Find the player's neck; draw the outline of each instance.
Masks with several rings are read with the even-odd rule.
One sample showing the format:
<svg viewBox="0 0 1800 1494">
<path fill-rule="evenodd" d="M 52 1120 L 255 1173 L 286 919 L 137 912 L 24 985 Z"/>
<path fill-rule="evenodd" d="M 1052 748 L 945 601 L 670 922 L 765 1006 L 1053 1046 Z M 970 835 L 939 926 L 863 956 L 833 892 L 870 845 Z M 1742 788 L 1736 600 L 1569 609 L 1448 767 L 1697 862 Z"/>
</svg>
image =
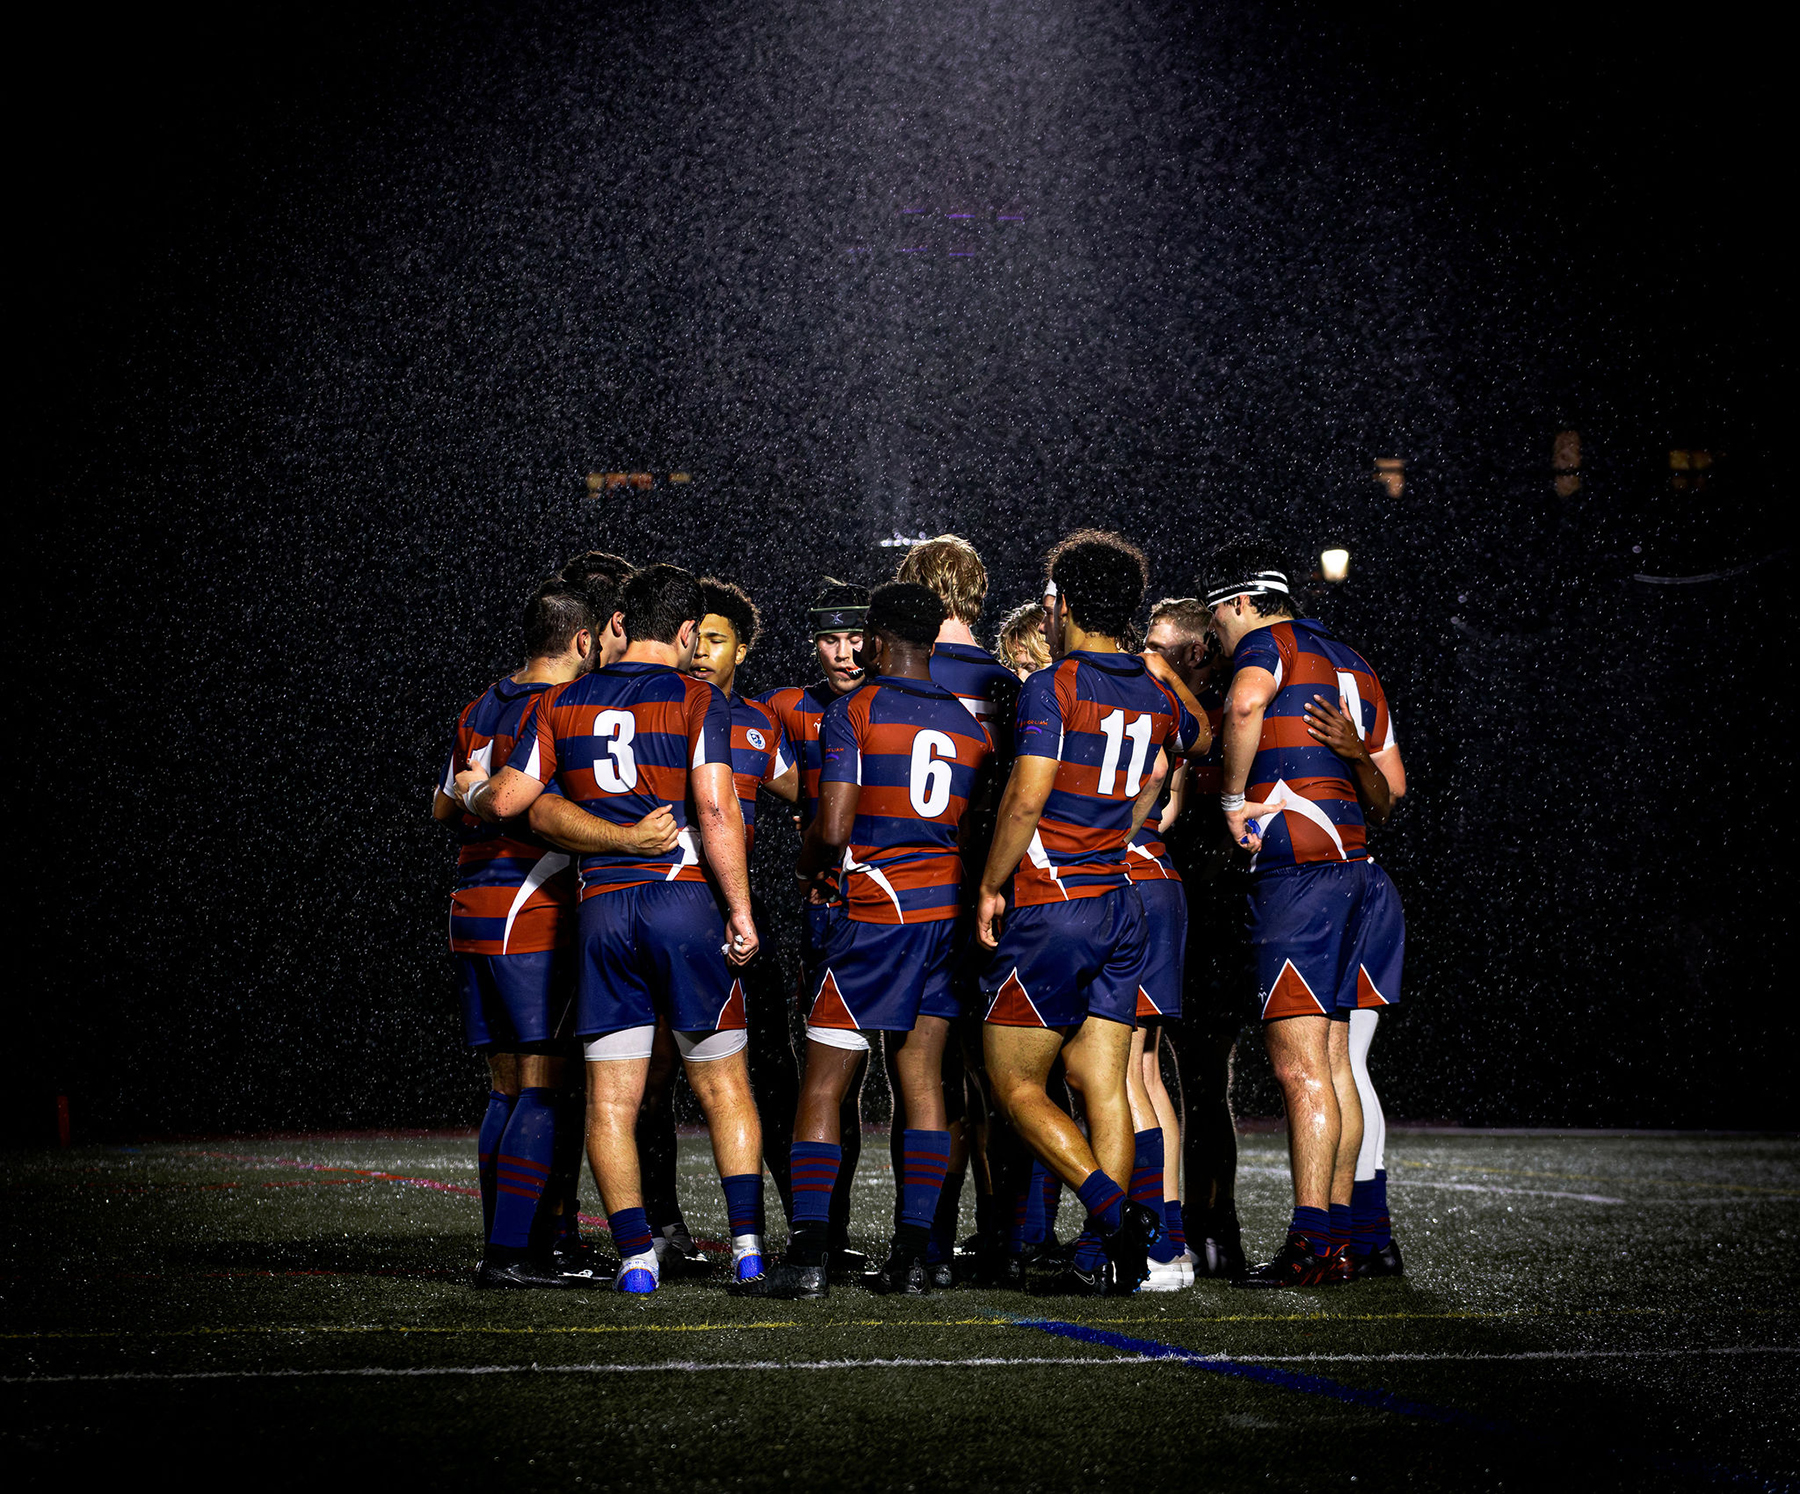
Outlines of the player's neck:
<svg viewBox="0 0 1800 1494">
<path fill-rule="evenodd" d="M 571 653 L 559 656 L 536 656 L 527 660 L 524 666 L 511 676 L 513 683 L 522 685 L 534 683 L 561 684 L 574 680 L 582 671 L 583 660 L 579 654 Z"/>
<path fill-rule="evenodd" d="M 656 664 L 671 668 L 679 668 L 680 654 L 675 644 L 652 640 L 637 640 L 628 646 L 621 662 L 639 662 Z"/>
<path fill-rule="evenodd" d="M 930 681 L 930 649 L 918 647 L 898 648 L 890 647 L 879 673 L 885 677 L 926 681 Z"/>
<path fill-rule="evenodd" d="M 1124 652 L 1115 637 L 1086 631 L 1070 617 L 1065 617 L 1063 623 L 1063 639 L 1065 652 L 1118 653 Z"/>
<path fill-rule="evenodd" d="M 979 647 L 970 627 L 959 619 L 953 617 L 946 620 L 940 627 L 936 642 L 941 644 L 950 643 Z"/>
</svg>

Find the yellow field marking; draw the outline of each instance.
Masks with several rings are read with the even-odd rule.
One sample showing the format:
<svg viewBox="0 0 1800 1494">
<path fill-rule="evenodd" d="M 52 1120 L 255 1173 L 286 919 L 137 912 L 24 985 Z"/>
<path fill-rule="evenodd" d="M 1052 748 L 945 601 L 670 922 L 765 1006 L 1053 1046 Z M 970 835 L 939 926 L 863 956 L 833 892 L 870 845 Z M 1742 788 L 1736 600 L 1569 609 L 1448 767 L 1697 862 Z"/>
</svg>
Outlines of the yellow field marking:
<svg viewBox="0 0 1800 1494">
<path fill-rule="evenodd" d="M 503 1326 L 432 1327 L 408 1325 L 224 1326 L 161 1330 L 97 1330 L 0 1333 L 0 1340 L 180 1338 L 247 1335 L 400 1335 L 447 1336 L 472 1335 L 535 1336 L 722 1332 L 804 1329 L 1007 1327 L 1030 1326 L 1027 1319 L 987 1316 L 952 1320 L 912 1320 L 760 1321 L 745 1323 L 611 1324 L 509 1327 Z M 1728 1316 L 1793 1317 L 1794 1311 L 1779 1309 L 1598 1308 L 1560 1311 L 1462 1311 L 1338 1314 L 1240 1314 L 1182 1317 L 1153 1316 L 1058 1320 L 1093 1327 L 1151 1324 L 1166 1326 L 1192 1324 L 1305 1322 L 1312 1324 L 1389 1321 L 1543 1320 L 1637 1316 L 1723 1317 Z"/>
<path fill-rule="evenodd" d="M 1680 1180 L 1636 1177 L 1627 1178 L 1569 1174 L 1550 1171 L 1497 1167 L 1471 1163 L 1436 1163 L 1424 1161 L 1401 1160 L 1401 1167 L 1444 1171 L 1484 1173 L 1522 1177 L 1609 1184 L 1614 1186 L 1633 1185 L 1700 1188 L 1765 1194 L 1781 1198 L 1800 1198 L 1800 1191 L 1755 1185 L 1747 1185 L 1699 1180 Z"/>
</svg>

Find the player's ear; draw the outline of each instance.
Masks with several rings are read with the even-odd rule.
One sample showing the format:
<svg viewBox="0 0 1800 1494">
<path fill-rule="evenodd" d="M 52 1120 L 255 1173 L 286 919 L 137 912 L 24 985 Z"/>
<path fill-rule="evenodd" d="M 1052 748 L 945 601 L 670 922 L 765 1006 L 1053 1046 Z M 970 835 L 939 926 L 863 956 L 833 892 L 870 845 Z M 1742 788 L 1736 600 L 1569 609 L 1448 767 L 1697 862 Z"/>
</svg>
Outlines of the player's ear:
<svg viewBox="0 0 1800 1494">
<path fill-rule="evenodd" d="M 584 660 L 591 656 L 596 646 L 596 641 L 590 629 L 584 628 L 578 630 L 574 638 L 575 650 L 579 658 Z"/>
<path fill-rule="evenodd" d="M 748 653 L 748 647 L 740 642 L 736 648 L 734 660 L 734 668 L 742 665 Z"/>
</svg>

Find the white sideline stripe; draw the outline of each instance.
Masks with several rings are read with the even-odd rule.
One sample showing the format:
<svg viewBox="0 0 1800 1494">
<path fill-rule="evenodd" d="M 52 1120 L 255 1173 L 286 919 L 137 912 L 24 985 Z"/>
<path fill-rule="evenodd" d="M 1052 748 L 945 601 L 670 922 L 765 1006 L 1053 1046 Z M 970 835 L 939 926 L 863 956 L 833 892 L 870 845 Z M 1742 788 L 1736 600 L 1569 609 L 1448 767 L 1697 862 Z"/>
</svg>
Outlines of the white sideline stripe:
<svg viewBox="0 0 1800 1494">
<path fill-rule="evenodd" d="M 1397 1178 L 1390 1175 L 1388 1186 L 1402 1188 L 1435 1188 L 1441 1190 L 1561 1198 L 1606 1205 L 1623 1205 L 1627 1200 L 1613 1196 L 1567 1191 L 1455 1182 L 1428 1181 L 1411 1177 Z M 1240 1164 L 1239 1172 L 1256 1174 L 1287 1179 L 1291 1174 L 1286 1167 L 1249 1166 Z"/>
<path fill-rule="evenodd" d="M 676 1372 L 823 1371 L 856 1369 L 1081 1366 L 1181 1367 L 1198 1359 L 1221 1363 L 1268 1364 L 1346 1363 L 1467 1363 L 1656 1358 L 1708 1355 L 1800 1355 L 1800 1346 L 1722 1346 L 1678 1349 L 1552 1350 L 1505 1353 L 1401 1352 L 1378 1354 L 1240 1355 L 1219 1354 L 1153 1358 L 1135 1355 L 1105 1358 L 1087 1356 L 845 1359 L 790 1362 L 768 1360 L 725 1362 L 678 1361 L 639 1365 L 596 1363 L 566 1365 L 518 1364 L 396 1368 L 382 1367 L 173 1372 L 122 1372 L 0 1377 L 0 1385 L 329 1378 L 414 1378 L 524 1374 L 634 1374 Z"/>
</svg>

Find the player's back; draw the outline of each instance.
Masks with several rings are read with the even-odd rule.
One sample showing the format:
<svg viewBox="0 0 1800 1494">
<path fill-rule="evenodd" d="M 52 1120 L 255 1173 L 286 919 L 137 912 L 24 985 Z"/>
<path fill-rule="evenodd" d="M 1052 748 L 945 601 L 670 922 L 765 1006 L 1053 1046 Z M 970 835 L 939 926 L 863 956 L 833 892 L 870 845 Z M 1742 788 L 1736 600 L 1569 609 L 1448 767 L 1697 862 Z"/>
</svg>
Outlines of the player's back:
<svg viewBox="0 0 1800 1494">
<path fill-rule="evenodd" d="M 490 823 L 464 812 L 456 822 L 460 845 L 450 927 L 452 951 L 465 954 L 537 953 L 552 949 L 569 938 L 573 928 L 562 916 L 575 897 L 568 857 L 539 841 L 520 820 Z M 519 683 L 505 677 L 467 705 L 459 717 L 442 787 L 448 795 L 458 771 L 475 764 L 492 773 L 509 760 L 526 714 L 539 696 L 554 687 L 544 682 Z"/>
<path fill-rule="evenodd" d="M 1135 655 L 1075 651 L 1026 680 L 1018 706 L 1017 754 L 1060 759 L 1035 837 L 1014 878 L 1014 902 L 1025 905 L 1103 894 L 1126 884 L 1125 852 L 1135 801 L 1153 767 L 1159 745 L 1189 746 L 1198 732 L 1198 723 Z"/>
<path fill-rule="evenodd" d="M 1282 621 L 1246 634 L 1233 653 L 1233 668 L 1260 667 L 1274 676 L 1277 690 L 1267 708 L 1246 794 L 1253 801 L 1279 795 L 1284 809 L 1269 818 L 1253 867 L 1259 871 L 1302 864 L 1360 859 L 1366 855 L 1366 826 L 1348 764 L 1307 730 L 1305 708 L 1317 694 L 1333 705 L 1343 700 L 1372 752 L 1393 745 L 1392 725 L 1384 690 L 1367 660 L 1313 619 Z"/>
<path fill-rule="evenodd" d="M 770 709 L 786 737 L 789 748 L 800 768 L 799 807 L 803 824 L 809 824 L 817 809 L 821 761 L 819 738 L 821 720 L 825 712 L 837 697 L 824 681 L 803 687 L 783 687 L 765 692 L 755 700 Z"/>
<path fill-rule="evenodd" d="M 992 739 L 957 697 L 935 682 L 882 676 L 837 701 L 824 718 L 822 781 L 859 784 L 857 812 L 843 863 L 845 900 L 852 918 L 863 922 L 916 923 L 956 917 L 960 908 L 961 860 L 958 851 L 960 825 L 993 754 Z"/>
<path fill-rule="evenodd" d="M 1010 743 L 1020 683 L 1012 671 L 1001 665 L 990 653 L 976 646 L 952 642 L 935 643 L 929 664 L 932 680 L 957 697 L 985 729 L 998 750 Z"/>
<path fill-rule="evenodd" d="M 594 671 L 545 695 L 534 709 L 509 764 L 547 783 L 553 775 L 564 796 L 588 812 L 617 825 L 627 825 L 666 805 L 679 831 L 676 846 L 658 856 L 618 853 L 584 855 L 581 862 L 582 896 L 654 881 L 705 881 L 698 843 L 689 815 L 689 771 L 710 763 L 730 763 L 730 710 L 717 688 L 659 663 L 622 662 Z"/>
</svg>

